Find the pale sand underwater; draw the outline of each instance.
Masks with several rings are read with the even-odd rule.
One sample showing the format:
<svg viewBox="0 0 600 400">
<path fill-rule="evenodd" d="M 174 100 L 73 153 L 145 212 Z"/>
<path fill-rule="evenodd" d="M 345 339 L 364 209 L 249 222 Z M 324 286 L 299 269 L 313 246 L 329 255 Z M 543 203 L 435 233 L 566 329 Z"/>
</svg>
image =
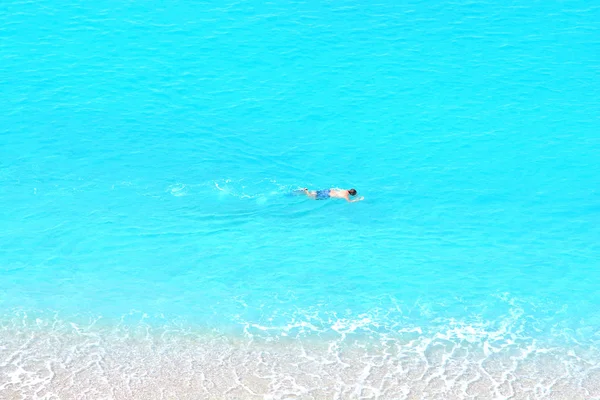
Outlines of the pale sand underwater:
<svg viewBox="0 0 600 400">
<path fill-rule="evenodd" d="M 5 329 L 0 333 L 0 399 L 326 399 L 591 399 L 600 398 L 600 369 L 598 352 L 584 348 L 544 348 L 534 340 L 517 340 L 479 332 L 467 328 L 427 337 L 416 331 L 406 332 L 395 339 L 376 340 L 345 335 L 329 338 L 259 338 L 251 336 L 233 338 L 227 336 L 145 328 L 110 330 L 102 328 L 84 328 L 71 324 L 49 326 Z"/>
</svg>

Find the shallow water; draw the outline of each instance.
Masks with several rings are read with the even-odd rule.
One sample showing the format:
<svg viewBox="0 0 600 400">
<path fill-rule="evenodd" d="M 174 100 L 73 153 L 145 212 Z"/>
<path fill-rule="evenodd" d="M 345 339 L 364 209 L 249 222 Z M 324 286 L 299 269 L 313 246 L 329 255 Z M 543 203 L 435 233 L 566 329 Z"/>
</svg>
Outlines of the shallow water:
<svg viewBox="0 0 600 400">
<path fill-rule="evenodd" d="M 563 3 L 376 3 L 252 2 L 179 4 L 63 1 L 22 2 L 9 0 L 0 5 L 0 333 L 0 398 L 392 398 L 600 398 L 599 316 L 600 170 L 600 94 L 599 8 L 582 1 Z M 356 187 L 364 202 L 314 201 L 290 193 L 297 188 Z"/>
</svg>

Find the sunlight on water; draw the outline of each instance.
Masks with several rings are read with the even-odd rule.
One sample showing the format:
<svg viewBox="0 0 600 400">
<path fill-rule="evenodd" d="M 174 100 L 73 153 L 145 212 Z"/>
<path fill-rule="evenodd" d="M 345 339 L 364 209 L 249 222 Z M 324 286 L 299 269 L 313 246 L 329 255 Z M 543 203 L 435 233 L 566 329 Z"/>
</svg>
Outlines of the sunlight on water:
<svg viewBox="0 0 600 400">
<path fill-rule="evenodd" d="M 599 8 L 578 0 L 566 3 L 354 3 L 263 3 L 252 1 L 211 5 L 188 2 L 178 4 L 62 1 L 21 2 L 9 0 L 0 5 L 0 312 L 0 399 L 90 398 L 174 398 L 585 399 L 600 398 L 599 330 L 600 322 L 599 136 L 600 94 L 598 36 Z M 355 187 L 365 201 L 349 204 L 342 200 L 312 201 L 297 190 Z"/>
</svg>

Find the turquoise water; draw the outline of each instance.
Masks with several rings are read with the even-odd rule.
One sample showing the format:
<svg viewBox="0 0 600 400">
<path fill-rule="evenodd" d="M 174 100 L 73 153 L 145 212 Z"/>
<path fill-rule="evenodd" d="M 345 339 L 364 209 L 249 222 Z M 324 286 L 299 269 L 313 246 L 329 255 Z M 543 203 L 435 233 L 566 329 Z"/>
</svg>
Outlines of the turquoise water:
<svg viewBox="0 0 600 400">
<path fill-rule="evenodd" d="M 600 8 L 588 2 L 392 2 L 177 2 L 53 1 L 23 2 L 10 0 L 0 5 L 0 318 L 8 332 L 28 332 L 24 319 L 79 324 L 100 319 L 106 328 L 143 323 L 158 330 L 174 325 L 186 331 L 211 332 L 231 337 L 314 338 L 324 341 L 341 331 L 366 335 L 374 344 L 381 337 L 401 340 L 404 331 L 430 338 L 452 329 L 493 332 L 543 348 L 579 346 L 593 350 L 599 345 L 600 273 L 600 69 Z M 355 187 L 364 202 L 312 201 L 289 193 L 296 188 Z"/>
</svg>

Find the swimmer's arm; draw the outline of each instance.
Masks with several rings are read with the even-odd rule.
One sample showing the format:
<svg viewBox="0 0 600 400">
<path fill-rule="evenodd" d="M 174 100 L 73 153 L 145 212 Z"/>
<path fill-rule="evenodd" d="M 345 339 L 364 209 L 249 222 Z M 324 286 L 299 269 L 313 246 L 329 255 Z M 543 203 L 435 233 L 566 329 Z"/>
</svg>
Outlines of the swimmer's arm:
<svg viewBox="0 0 600 400">
<path fill-rule="evenodd" d="M 360 197 L 356 199 L 350 200 L 350 199 L 348 194 L 346 194 L 345 198 L 347 201 L 352 203 L 353 202 L 358 202 L 364 200 L 364 197 Z"/>
</svg>

